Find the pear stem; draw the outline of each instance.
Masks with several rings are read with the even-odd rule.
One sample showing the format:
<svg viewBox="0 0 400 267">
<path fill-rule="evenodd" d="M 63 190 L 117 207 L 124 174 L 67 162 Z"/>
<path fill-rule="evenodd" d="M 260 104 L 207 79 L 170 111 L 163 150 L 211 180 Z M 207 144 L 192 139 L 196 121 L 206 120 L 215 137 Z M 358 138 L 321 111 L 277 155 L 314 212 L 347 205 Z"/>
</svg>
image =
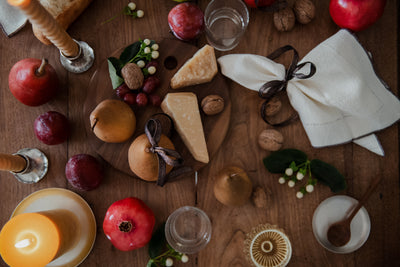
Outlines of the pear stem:
<svg viewBox="0 0 400 267">
<path fill-rule="evenodd" d="M 98 119 L 96 118 L 94 118 L 94 123 L 92 127 L 91 128 L 92 131 L 94 131 L 94 129 L 98 121 Z"/>
<path fill-rule="evenodd" d="M 36 75 L 36 76 L 40 77 L 40 76 L 44 75 L 45 71 L 45 67 L 48 63 L 48 60 L 44 58 L 42 58 L 42 60 L 41 64 L 38 69 L 37 69 L 35 73 Z"/>
</svg>

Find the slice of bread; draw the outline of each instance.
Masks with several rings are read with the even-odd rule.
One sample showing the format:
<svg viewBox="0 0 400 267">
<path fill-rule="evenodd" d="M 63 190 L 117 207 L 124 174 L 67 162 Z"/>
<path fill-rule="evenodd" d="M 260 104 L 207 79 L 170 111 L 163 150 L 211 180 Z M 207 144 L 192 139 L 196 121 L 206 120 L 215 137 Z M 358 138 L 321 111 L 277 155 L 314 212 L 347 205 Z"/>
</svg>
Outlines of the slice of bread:
<svg viewBox="0 0 400 267">
<path fill-rule="evenodd" d="M 203 83 L 210 82 L 217 73 L 218 69 L 215 55 L 214 48 L 208 45 L 206 45 L 197 51 L 178 71 L 172 78 L 170 84 L 172 89 L 176 89 L 184 87 Z"/>
<path fill-rule="evenodd" d="M 42 5 L 56 20 L 65 31 L 77 18 L 85 9 L 91 2 L 93 0 L 39 0 Z M 43 43 L 47 45 L 52 43 L 44 36 L 42 32 L 33 25 L 32 28 L 34 35 Z"/>
</svg>

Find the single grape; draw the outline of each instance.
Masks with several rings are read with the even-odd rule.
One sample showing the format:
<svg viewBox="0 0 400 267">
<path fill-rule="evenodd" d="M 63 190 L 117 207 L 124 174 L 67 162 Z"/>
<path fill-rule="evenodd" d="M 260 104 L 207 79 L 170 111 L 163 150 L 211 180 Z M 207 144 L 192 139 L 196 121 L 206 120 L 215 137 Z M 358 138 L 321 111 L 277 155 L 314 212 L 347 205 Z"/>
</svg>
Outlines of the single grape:
<svg viewBox="0 0 400 267">
<path fill-rule="evenodd" d="M 126 93 L 123 98 L 124 102 L 130 105 L 134 105 L 136 104 L 136 100 L 137 96 L 135 93 L 128 92 L 130 93 Z"/>
<path fill-rule="evenodd" d="M 148 102 L 148 98 L 146 94 L 144 93 L 139 93 L 138 95 L 137 93 L 136 99 L 136 103 L 137 105 L 142 107 L 146 106 Z"/>
<path fill-rule="evenodd" d="M 159 86 L 160 84 L 160 80 L 155 76 L 149 76 L 144 80 L 142 89 L 144 93 L 148 94 L 152 94 Z"/>
<path fill-rule="evenodd" d="M 126 94 L 130 92 L 131 92 L 131 91 L 125 83 L 123 83 L 123 84 L 116 88 L 116 94 L 119 98 L 124 99 L 125 94 Z"/>
</svg>

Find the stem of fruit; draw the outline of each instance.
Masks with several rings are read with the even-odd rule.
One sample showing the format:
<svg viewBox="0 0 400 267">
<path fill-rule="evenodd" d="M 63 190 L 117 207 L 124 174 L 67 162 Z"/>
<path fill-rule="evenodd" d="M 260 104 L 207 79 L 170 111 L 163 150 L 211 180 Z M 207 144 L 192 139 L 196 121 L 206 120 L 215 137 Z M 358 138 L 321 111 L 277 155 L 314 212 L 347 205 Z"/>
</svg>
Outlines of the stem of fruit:
<svg viewBox="0 0 400 267">
<path fill-rule="evenodd" d="M 92 131 L 94 131 L 94 129 L 98 121 L 98 119 L 96 118 L 93 120 L 95 121 L 92 127 L 91 128 Z"/>
<path fill-rule="evenodd" d="M 40 77 L 40 76 L 44 75 L 45 71 L 45 69 L 44 69 L 47 64 L 48 64 L 48 60 L 44 58 L 42 58 L 42 60 L 41 64 L 38 69 L 37 69 L 35 73 L 36 75 L 36 76 Z"/>
</svg>

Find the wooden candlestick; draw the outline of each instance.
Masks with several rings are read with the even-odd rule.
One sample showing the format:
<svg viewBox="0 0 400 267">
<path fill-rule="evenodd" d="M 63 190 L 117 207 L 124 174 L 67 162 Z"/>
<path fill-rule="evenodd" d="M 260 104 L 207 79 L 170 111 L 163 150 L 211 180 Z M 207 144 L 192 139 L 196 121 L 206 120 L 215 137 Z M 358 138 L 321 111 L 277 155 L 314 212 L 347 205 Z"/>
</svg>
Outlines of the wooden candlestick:
<svg viewBox="0 0 400 267">
<path fill-rule="evenodd" d="M 26 169 L 27 164 L 26 160 L 22 156 L 16 155 L 12 155 L 0 153 L 0 170 L 9 171 L 19 173 L 17 172 L 21 172 Z"/>
<path fill-rule="evenodd" d="M 79 46 L 58 23 L 48 11 L 36 0 L 8 0 L 9 4 L 17 7 L 24 12 L 29 19 L 31 23 L 35 25 L 47 38 L 60 50 L 64 56 L 73 58 L 79 55 Z"/>
</svg>

